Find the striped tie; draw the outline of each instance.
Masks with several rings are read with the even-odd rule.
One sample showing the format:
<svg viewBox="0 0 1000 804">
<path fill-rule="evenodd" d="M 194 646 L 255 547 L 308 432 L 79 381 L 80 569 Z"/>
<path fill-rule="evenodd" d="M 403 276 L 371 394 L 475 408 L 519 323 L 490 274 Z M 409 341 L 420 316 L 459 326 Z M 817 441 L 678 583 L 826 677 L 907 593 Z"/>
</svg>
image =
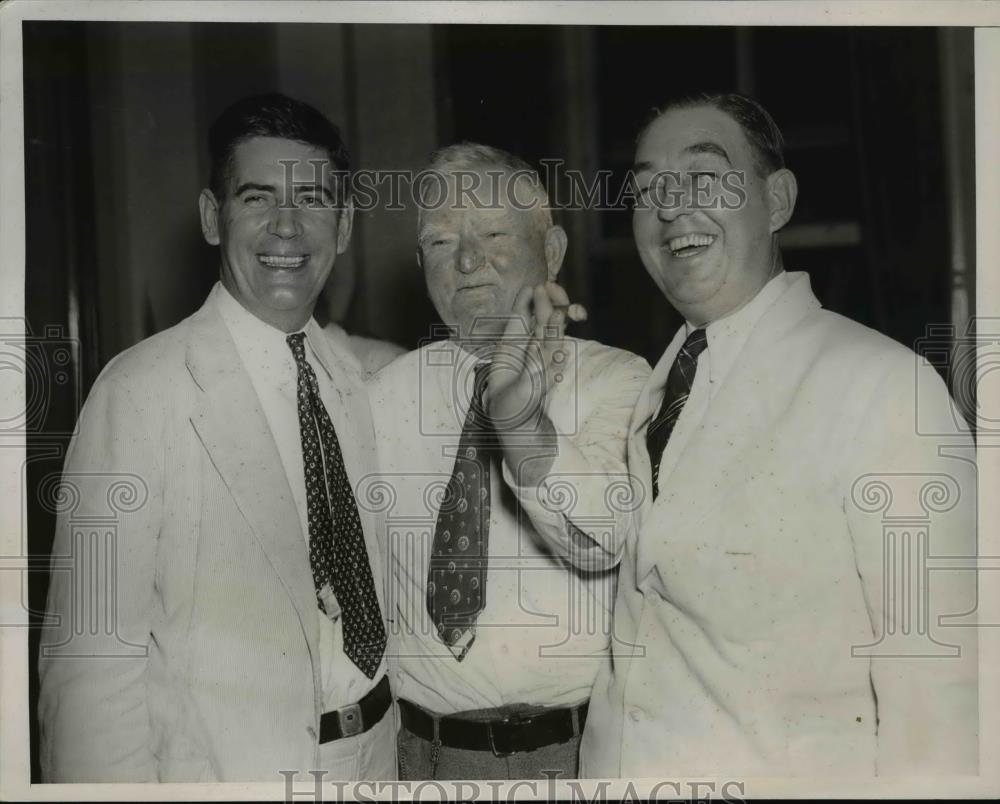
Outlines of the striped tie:
<svg viewBox="0 0 1000 804">
<path fill-rule="evenodd" d="M 706 329 L 700 328 L 694 330 L 688 335 L 669 372 L 665 387 L 664 397 L 659 412 L 647 427 L 647 444 L 652 470 L 653 499 L 658 496 L 658 475 L 663 452 L 690 392 L 696 373 L 699 355 L 707 346 Z"/>
</svg>

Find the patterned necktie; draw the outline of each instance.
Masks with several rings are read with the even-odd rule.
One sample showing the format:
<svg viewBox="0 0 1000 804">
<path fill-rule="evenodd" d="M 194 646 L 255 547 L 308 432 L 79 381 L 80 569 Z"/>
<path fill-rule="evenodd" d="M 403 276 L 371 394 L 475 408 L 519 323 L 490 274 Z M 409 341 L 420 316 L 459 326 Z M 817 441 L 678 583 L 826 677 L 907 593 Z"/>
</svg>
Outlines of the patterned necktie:
<svg viewBox="0 0 1000 804">
<path fill-rule="evenodd" d="M 320 395 L 315 373 L 305 358 L 304 333 L 294 333 L 287 337 L 298 370 L 297 391 L 298 410 L 305 474 L 310 560 L 319 605 L 332 618 L 340 608 L 343 619 L 344 653 L 369 678 L 374 678 L 386 646 L 386 636 L 356 502 L 345 467 L 337 435 Z"/>
<path fill-rule="evenodd" d="M 658 496 L 658 475 L 663 452 L 690 392 L 697 369 L 698 357 L 707 346 L 707 338 L 705 329 L 700 328 L 692 331 L 685 340 L 669 372 L 665 387 L 664 397 L 658 415 L 648 424 L 646 436 L 652 471 L 653 499 Z"/>
<path fill-rule="evenodd" d="M 462 432 L 451 478 L 441 503 L 436 525 L 429 567 L 426 600 L 428 612 L 442 640 L 461 662 L 475 638 L 475 621 L 485 605 L 490 514 L 491 457 L 496 450 L 496 436 L 483 405 L 483 394 L 487 383 L 486 362 L 475 366 L 474 391 Z"/>
</svg>

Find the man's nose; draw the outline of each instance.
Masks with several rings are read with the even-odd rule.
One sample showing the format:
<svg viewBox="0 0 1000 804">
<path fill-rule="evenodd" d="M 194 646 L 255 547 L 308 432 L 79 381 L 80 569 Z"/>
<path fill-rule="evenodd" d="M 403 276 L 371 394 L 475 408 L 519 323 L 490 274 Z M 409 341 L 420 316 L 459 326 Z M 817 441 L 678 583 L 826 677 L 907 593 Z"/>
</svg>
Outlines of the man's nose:
<svg viewBox="0 0 1000 804">
<path fill-rule="evenodd" d="M 459 243 L 458 258 L 458 266 L 460 271 L 464 273 L 472 273 L 479 269 L 483 264 L 485 260 L 485 254 L 478 237 L 467 235 L 463 235 Z"/>
<path fill-rule="evenodd" d="M 268 229 L 269 233 L 283 239 L 291 239 L 301 234 L 301 228 L 298 217 L 298 209 L 293 205 L 282 205 L 277 206 L 274 210 L 269 222 Z"/>
<path fill-rule="evenodd" d="M 687 182 L 682 184 L 676 183 L 662 188 L 654 202 L 657 207 L 657 217 L 664 222 L 670 222 L 683 215 L 688 214 L 691 210 L 692 202 L 691 187 Z"/>
</svg>

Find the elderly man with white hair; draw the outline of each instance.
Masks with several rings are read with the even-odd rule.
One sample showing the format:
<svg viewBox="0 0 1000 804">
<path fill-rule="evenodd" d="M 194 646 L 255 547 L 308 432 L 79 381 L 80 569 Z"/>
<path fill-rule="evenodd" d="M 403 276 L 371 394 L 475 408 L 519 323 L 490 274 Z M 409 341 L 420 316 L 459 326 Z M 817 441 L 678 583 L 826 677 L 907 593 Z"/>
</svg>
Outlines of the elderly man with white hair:
<svg viewBox="0 0 1000 804">
<path fill-rule="evenodd" d="M 629 417 L 650 369 L 644 360 L 627 352 L 563 335 L 566 320 L 581 320 L 587 313 L 556 282 L 568 241 L 562 228 L 553 224 L 548 199 L 536 172 L 518 157 L 492 147 L 463 142 L 433 155 L 421 203 L 417 258 L 424 271 L 430 297 L 449 332 L 448 339 L 429 342 L 382 370 L 370 388 L 383 481 L 392 487 L 386 509 L 389 549 L 388 607 L 395 653 L 389 661 L 402 719 L 398 750 L 402 778 L 537 778 L 548 772 L 576 776 L 579 743 L 594 678 L 609 654 L 610 614 L 616 569 L 634 502 L 619 494 L 627 487 L 625 441 Z"/>
</svg>

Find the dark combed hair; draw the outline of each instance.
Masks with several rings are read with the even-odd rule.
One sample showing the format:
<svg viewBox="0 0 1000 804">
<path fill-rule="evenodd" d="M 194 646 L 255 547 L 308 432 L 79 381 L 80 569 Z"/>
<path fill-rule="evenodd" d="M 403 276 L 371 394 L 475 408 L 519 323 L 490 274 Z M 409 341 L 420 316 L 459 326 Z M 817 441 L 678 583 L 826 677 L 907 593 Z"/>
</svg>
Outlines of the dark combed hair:
<svg viewBox="0 0 1000 804">
<path fill-rule="evenodd" d="M 764 107 L 754 99 L 738 93 L 698 93 L 670 100 L 665 106 L 655 109 L 641 130 L 637 142 L 652 123 L 671 110 L 701 106 L 710 106 L 730 116 L 739 124 L 753 151 L 757 170 L 763 176 L 785 167 L 784 154 L 784 138 L 776 123 Z"/>
<path fill-rule="evenodd" d="M 350 154 L 342 139 L 339 128 L 314 107 L 279 93 L 269 93 L 242 98 L 226 108 L 213 123 L 209 131 L 208 140 L 211 164 L 209 181 L 211 190 L 220 201 L 225 195 L 225 186 L 231 170 L 235 149 L 241 142 L 254 137 L 272 137 L 296 141 L 325 150 L 336 170 L 346 178 L 350 170 Z"/>
</svg>

